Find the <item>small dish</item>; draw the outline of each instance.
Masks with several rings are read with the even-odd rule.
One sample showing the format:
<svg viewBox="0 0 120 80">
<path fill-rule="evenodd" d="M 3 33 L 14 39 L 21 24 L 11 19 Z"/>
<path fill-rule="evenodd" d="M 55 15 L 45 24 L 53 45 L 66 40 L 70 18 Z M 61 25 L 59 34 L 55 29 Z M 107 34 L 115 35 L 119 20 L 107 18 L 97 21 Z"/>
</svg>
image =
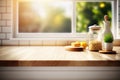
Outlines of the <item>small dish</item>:
<svg viewBox="0 0 120 80">
<path fill-rule="evenodd" d="M 69 51 L 83 51 L 85 49 L 82 47 L 77 47 L 69 46 L 65 46 L 65 49 Z"/>
</svg>

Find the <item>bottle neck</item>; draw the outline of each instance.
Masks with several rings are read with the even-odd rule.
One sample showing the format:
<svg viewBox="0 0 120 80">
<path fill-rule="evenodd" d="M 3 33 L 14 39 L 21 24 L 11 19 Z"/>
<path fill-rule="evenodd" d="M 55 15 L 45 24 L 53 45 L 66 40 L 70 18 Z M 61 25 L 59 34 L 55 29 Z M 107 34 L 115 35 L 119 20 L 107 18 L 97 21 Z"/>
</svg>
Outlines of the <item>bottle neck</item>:
<svg viewBox="0 0 120 80">
<path fill-rule="evenodd" d="M 104 31 L 111 31 L 110 26 L 110 22 L 108 21 L 103 21 L 104 23 Z"/>
</svg>

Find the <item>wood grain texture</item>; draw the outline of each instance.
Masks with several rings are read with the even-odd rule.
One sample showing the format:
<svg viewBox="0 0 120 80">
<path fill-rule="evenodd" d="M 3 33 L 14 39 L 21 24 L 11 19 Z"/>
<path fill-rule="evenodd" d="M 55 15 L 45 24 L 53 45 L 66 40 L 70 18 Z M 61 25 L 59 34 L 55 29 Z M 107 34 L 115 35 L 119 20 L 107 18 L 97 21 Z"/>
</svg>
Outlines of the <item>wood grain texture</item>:
<svg viewBox="0 0 120 80">
<path fill-rule="evenodd" d="M 91 66 L 100 66 L 98 67 L 103 66 L 107 66 L 105 67 L 110 66 L 108 67 L 112 66 L 110 67 L 115 66 L 113 67 L 118 66 L 120 66 L 120 61 L 119 60 L 115 61 L 49 61 L 51 60 L 47 61 L 34 61 L 36 60 L 32 61 L 34 60 L 29 61 L 25 61 L 27 60 L 23 61 L 12 60 L 6 61 L 8 60 L 4 60 L 0 61 L 0 67 L 3 67 L 8 66 L 6 67 L 11 66 L 42 66 L 40 67 L 45 66 L 60 66 L 58 67 L 63 66 L 72 66 L 70 67 L 77 66 L 75 67 L 80 66 L 87 66 L 85 67 L 89 66 L 93 67 Z"/>
<path fill-rule="evenodd" d="M 64 47 L 62 46 L 1 46 L 0 49 L 0 66 L 120 66 L 120 47 L 114 47 L 114 49 L 112 50 L 116 51 L 116 54 L 102 54 L 98 52 L 93 52 L 86 50 L 81 52 L 77 51 L 77 52 L 66 51 Z"/>
<path fill-rule="evenodd" d="M 83 47 L 77 47 L 69 46 L 65 46 L 65 49 L 69 51 L 83 51 L 84 50 Z"/>
<path fill-rule="evenodd" d="M 101 50 L 98 52 L 105 54 L 116 54 L 116 51 L 111 51 Z"/>
</svg>

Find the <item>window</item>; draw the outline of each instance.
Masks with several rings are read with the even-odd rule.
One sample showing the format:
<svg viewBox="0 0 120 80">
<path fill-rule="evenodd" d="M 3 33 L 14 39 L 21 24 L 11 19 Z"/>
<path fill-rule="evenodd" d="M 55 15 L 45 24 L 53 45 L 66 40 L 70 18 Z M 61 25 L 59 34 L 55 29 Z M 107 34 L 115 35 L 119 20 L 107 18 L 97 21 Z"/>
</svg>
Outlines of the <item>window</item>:
<svg viewBox="0 0 120 80">
<path fill-rule="evenodd" d="M 111 22 L 112 28 L 116 28 L 112 26 L 117 26 L 115 18 L 117 18 L 116 13 L 116 3 L 115 1 L 117 0 L 85 0 L 87 1 L 81 0 L 14 0 L 13 3 L 13 18 L 14 26 L 13 30 L 14 30 L 13 36 L 19 38 L 67 38 L 74 38 L 85 37 L 88 31 L 88 27 L 95 24 L 102 26 L 103 17 L 106 13 L 110 18 L 109 19 Z"/>
<path fill-rule="evenodd" d="M 79 33 L 83 32 L 87 32 L 88 31 L 88 27 L 95 24 L 101 26 L 102 28 L 103 24 L 102 26 L 103 22 L 103 17 L 106 13 L 109 17 L 109 20 L 112 21 L 111 19 L 112 17 L 112 7 L 111 2 L 76 2 L 76 32 L 80 32 Z"/>
<path fill-rule="evenodd" d="M 71 33 L 71 20 L 72 12 L 71 7 L 72 9 L 72 5 L 71 1 L 44 1 L 45 0 L 41 1 L 36 1 L 32 0 L 34 1 L 24 2 L 19 2 L 18 15 L 19 21 L 18 21 L 19 23 L 18 28 L 20 33 L 32 33 L 30 32 L 37 33 Z"/>
</svg>

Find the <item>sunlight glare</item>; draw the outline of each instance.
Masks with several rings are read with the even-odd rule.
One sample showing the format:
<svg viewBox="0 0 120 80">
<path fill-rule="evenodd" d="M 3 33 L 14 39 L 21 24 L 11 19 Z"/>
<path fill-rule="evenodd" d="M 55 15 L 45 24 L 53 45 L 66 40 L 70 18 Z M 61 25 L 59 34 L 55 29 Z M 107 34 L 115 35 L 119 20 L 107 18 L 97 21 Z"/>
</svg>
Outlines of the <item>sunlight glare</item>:
<svg viewBox="0 0 120 80">
<path fill-rule="evenodd" d="M 45 5 L 41 3 L 37 0 L 33 1 L 32 2 L 32 8 L 34 9 L 36 13 L 38 13 L 41 18 L 46 19 L 47 18 L 47 14 L 46 10 L 44 6 Z"/>
<path fill-rule="evenodd" d="M 65 10 L 64 15 L 67 17 L 71 17 L 72 15 L 72 9 L 71 11 L 72 7 L 72 2 L 68 1 L 63 1 L 65 2 L 61 1 L 58 1 L 51 4 L 55 7 L 58 7 L 63 8 L 64 12 Z"/>
<path fill-rule="evenodd" d="M 63 21 L 63 16 L 61 15 L 57 15 L 54 19 L 53 21 L 54 25 L 61 25 Z"/>
</svg>

